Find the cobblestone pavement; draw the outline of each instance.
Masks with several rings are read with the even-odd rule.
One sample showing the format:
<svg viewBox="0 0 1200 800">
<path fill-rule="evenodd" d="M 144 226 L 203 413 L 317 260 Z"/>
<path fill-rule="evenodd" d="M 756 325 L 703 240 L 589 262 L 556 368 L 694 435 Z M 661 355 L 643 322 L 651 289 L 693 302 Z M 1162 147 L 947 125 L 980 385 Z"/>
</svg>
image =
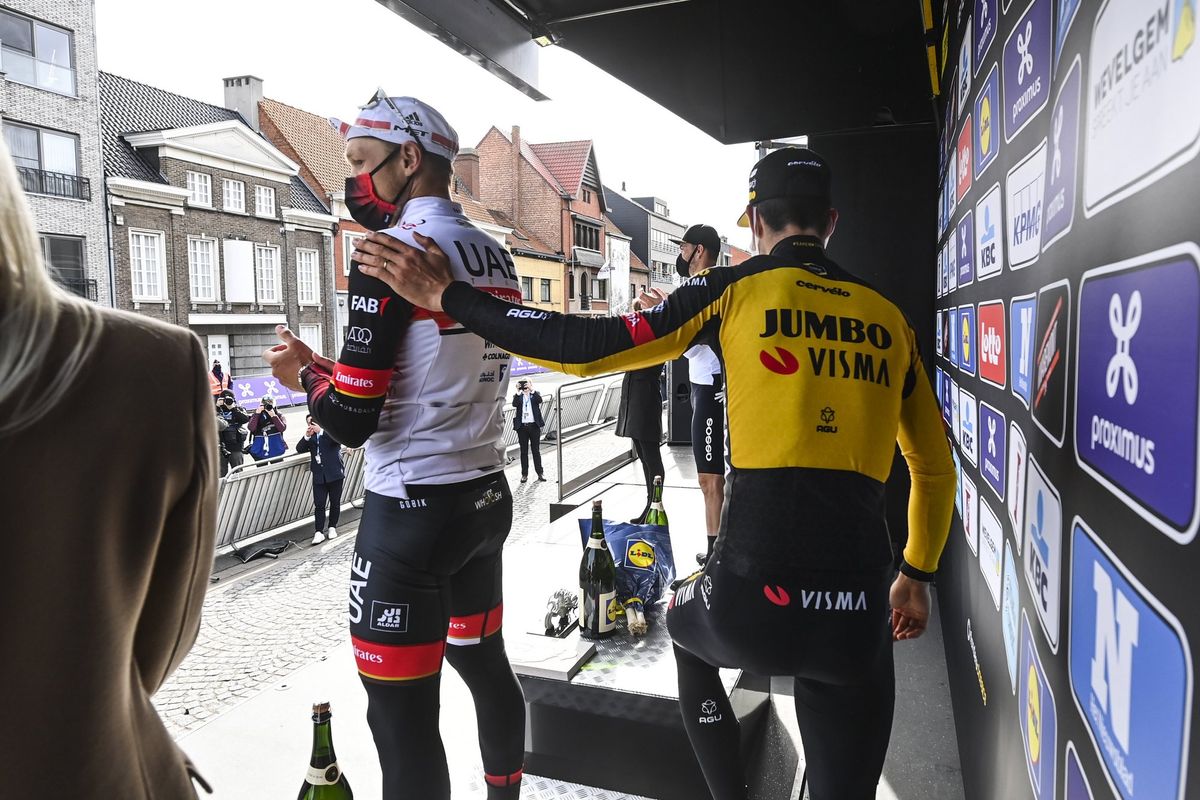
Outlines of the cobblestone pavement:
<svg viewBox="0 0 1200 800">
<path fill-rule="evenodd" d="M 200 630 L 195 644 L 185 661 L 153 700 L 171 733 L 177 737 L 195 730 L 222 713 L 316 659 L 347 639 L 346 598 L 349 562 L 353 548 L 353 530 L 347 527 L 337 541 L 322 546 L 319 551 L 288 552 L 277 563 L 226 586 L 216 585 L 206 598 Z M 520 484 L 519 459 L 505 469 L 514 494 L 514 525 L 507 546 L 519 545 L 548 523 L 548 503 L 557 501 L 557 468 L 554 447 L 542 447 L 547 482 Z M 629 440 L 615 437 L 609 428 L 564 446 L 564 470 L 571 477 L 629 447 Z"/>
</svg>

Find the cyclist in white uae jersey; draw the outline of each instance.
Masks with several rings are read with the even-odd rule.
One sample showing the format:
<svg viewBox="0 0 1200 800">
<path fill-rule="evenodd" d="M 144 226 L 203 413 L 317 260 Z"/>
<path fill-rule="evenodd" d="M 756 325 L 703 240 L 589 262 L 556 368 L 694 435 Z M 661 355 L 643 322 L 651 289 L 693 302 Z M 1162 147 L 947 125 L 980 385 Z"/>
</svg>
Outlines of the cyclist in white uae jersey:
<svg viewBox="0 0 1200 800">
<path fill-rule="evenodd" d="M 504 651 L 501 550 L 511 527 L 512 499 L 503 473 L 502 424 L 510 357 L 445 315 L 417 308 L 353 265 L 349 274 L 350 329 L 336 364 L 313 354 L 287 331 L 280 332 L 284 344 L 267 354 L 276 375 L 286 383 L 303 383 L 312 416 L 336 439 L 352 447 L 367 442 L 366 499 L 352 563 L 349 612 L 352 646 L 369 701 L 368 717 L 381 762 L 384 800 L 414 797 L 448 800 L 450 793 L 445 753 L 438 731 L 440 673 L 443 659 L 449 661 L 474 694 L 488 800 L 515 800 L 519 797 L 524 747 L 524 700 Z M 383 230 L 408 243 L 418 232 L 448 243 L 455 277 L 501 299 L 520 300 L 513 257 L 493 238 L 471 224 L 447 191 L 458 137 L 437 111 L 415 99 L 388 97 L 380 91 L 361 111 L 353 125 L 330 120 L 347 140 L 346 155 L 354 175 L 346 181 L 346 204 L 354 218 L 370 230 Z"/>
</svg>

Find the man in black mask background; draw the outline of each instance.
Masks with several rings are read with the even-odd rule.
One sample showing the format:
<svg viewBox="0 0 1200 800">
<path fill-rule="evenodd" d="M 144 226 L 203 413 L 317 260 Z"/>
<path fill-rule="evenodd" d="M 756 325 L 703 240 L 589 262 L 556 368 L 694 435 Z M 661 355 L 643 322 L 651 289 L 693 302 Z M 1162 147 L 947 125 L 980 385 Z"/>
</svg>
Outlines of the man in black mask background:
<svg viewBox="0 0 1200 800">
<path fill-rule="evenodd" d="M 702 566 L 712 551 L 719 528 L 724 497 L 725 471 L 725 432 L 724 384 L 719 345 L 702 331 L 693 345 L 684 354 L 689 363 L 689 378 L 691 385 L 692 420 L 691 437 L 699 484 L 704 497 L 707 539 L 707 552 L 696 557 Z M 721 240 L 714 227 L 698 223 L 690 227 L 680 239 L 671 239 L 681 248 L 675 264 L 677 273 L 684 280 L 715 267 L 720 253 Z"/>
</svg>

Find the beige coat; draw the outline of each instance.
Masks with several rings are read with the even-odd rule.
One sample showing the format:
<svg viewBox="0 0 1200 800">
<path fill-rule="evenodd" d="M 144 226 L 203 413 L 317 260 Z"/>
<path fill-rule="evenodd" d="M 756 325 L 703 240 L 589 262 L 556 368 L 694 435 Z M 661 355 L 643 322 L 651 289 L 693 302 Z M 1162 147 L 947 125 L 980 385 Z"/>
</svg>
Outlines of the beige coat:
<svg viewBox="0 0 1200 800">
<path fill-rule="evenodd" d="M 27 429 L 0 440 L 0 600 L 4 623 L 0 635 L 0 750 L 5 762 L 3 783 L 19 797 L 73 800 L 80 798 L 176 799 L 195 796 L 184 759 L 149 700 L 181 662 L 195 640 L 213 558 L 217 482 L 215 418 L 207 376 L 207 360 L 196 337 L 187 330 L 106 309 L 99 347 L 65 399 Z M 64 354 L 79 331 L 78 312 L 66 307 L 51 352 Z M 54 376 L 54 357 L 32 385 L 35 403 Z"/>
</svg>

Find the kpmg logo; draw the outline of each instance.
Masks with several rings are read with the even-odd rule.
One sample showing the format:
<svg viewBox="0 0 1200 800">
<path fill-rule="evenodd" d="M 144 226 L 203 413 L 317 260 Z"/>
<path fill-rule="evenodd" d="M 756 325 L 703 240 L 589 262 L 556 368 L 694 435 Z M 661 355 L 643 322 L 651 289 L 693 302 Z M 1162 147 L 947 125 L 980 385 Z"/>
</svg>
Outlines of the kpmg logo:
<svg viewBox="0 0 1200 800">
<path fill-rule="evenodd" d="M 1036 334 L 1034 339 L 1032 400 L 1031 407 L 1034 422 L 1056 446 L 1061 447 L 1065 437 L 1068 342 L 1070 330 L 1070 294 L 1068 282 L 1064 280 L 1041 289 L 1038 296 Z"/>
<path fill-rule="evenodd" d="M 1008 439 L 1007 480 L 1007 496 L 1006 500 L 1009 518 L 1012 523 L 1012 528 L 1015 533 L 1015 543 L 1018 554 L 1021 552 L 1025 505 L 1024 490 L 1026 485 L 1027 465 L 1027 447 L 1025 437 L 1015 422 L 1010 422 Z"/>
<path fill-rule="evenodd" d="M 1051 649 L 1057 653 L 1059 639 L 1061 571 L 1062 563 L 1062 516 L 1060 495 L 1047 479 L 1036 459 L 1030 458 L 1025 495 L 1024 532 L 1024 574 L 1034 601 L 1035 610 Z"/>
<path fill-rule="evenodd" d="M 1018 675 L 1018 712 L 1028 772 L 1035 798 L 1039 800 L 1053 800 L 1056 776 L 1055 771 L 1057 747 L 1057 716 L 1055 699 L 1035 644 L 1027 615 L 1022 612 L 1020 669 Z"/>
<path fill-rule="evenodd" d="M 1001 608 L 1002 550 L 1005 540 L 1002 524 L 988 503 L 981 499 L 980 504 L 979 537 L 979 567 L 998 612 Z"/>
<path fill-rule="evenodd" d="M 1041 246 L 1045 187 L 1046 143 L 1044 139 L 1030 154 L 1008 172 L 1006 185 L 1007 241 L 1010 268 L 1016 270 L 1030 265 L 1039 257 Z M 1034 0 L 1041 3 L 1047 0 Z"/>
<path fill-rule="evenodd" d="M 1200 103 L 1195 102 L 1196 87 L 1200 84 L 1200 47 L 1196 45 L 1197 0 L 1112 0 L 1102 6 L 1094 24 L 1089 57 L 1085 135 L 1086 139 L 1083 187 L 1085 213 L 1089 216 L 1141 190 L 1195 157 L 1200 148 Z"/>
<path fill-rule="evenodd" d="M 1002 632 L 1010 681 L 1011 692 L 1015 693 L 1017 672 L 1020 595 L 1014 556 L 1009 539 L 1004 539 L 1004 556 L 1002 586 Z"/>
<path fill-rule="evenodd" d="M 1071 230 L 1076 200 L 1076 183 L 1081 81 L 1080 59 L 1077 55 L 1054 103 L 1051 119 L 1049 166 L 1045 184 L 1045 218 L 1043 226 L 1043 252 Z"/>
<path fill-rule="evenodd" d="M 972 122 L 972 116 L 968 114 L 957 140 L 957 159 L 956 202 L 961 203 L 970 189 L 972 182 L 972 141 L 973 137 Z"/>
<path fill-rule="evenodd" d="M 973 212 L 968 209 L 960 220 L 956 228 L 957 249 L 958 285 L 960 287 L 970 284 L 974 281 L 974 244 L 975 240 L 973 216 Z"/>
<path fill-rule="evenodd" d="M 1003 223 L 1001 192 L 999 184 L 995 184 L 975 207 L 975 240 L 976 276 L 981 281 L 1001 273 L 1003 263 L 1004 242 L 1001 228 Z"/>
<path fill-rule="evenodd" d="M 1006 315 L 1003 301 L 980 302 L 978 307 L 979 327 L 979 376 L 983 381 L 1001 389 L 1005 388 L 1007 372 L 1006 329 Z"/>
<path fill-rule="evenodd" d="M 973 553 L 978 554 L 979 548 L 978 544 L 979 532 L 979 497 L 975 483 L 966 474 L 961 474 L 960 478 L 961 488 L 961 506 L 960 510 L 964 534 Z"/>
<path fill-rule="evenodd" d="M 974 153 L 974 178 L 977 182 L 983 173 L 995 160 L 1000 149 L 1000 133 L 995 127 L 1001 113 L 998 65 L 993 64 L 984 81 L 974 105 L 975 128 Z"/>
<path fill-rule="evenodd" d="M 1012 386 L 1012 392 L 1029 409 L 1032 398 L 1034 341 L 1036 316 L 1036 295 L 1013 298 L 1010 302 L 1009 320 Z"/>
<path fill-rule="evenodd" d="M 1068 741 L 1065 759 L 1066 759 L 1064 782 L 1064 800 L 1094 800 L 1093 794 L 1085 774 L 1080 764 L 1073 742 Z"/>
<path fill-rule="evenodd" d="M 972 31 L 973 51 L 976 75 L 981 67 L 985 56 L 995 38 L 998 26 L 998 17 L 996 0 L 975 0 Z"/>
<path fill-rule="evenodd" d="M 977 356 L 975 344 L 975 310 L 973 305 L 964 305 L 959 308 L 958 323 L 958 328 L 960 343 L 960 354 L 959 365 L 961 370 L 970 375 L 975 375 Z"/>
<path fill-rule="evenodd" d="M 979 450 L 977 404 L 975 396 L 964 389 L 960 389 L 959 396 L 960 422 L 960 444 L 964 457 L 974 466 L 978 465 Z"/>
<path fill-rule="evenodd" d="M 985 402 L 981 402 L 979 416 L 981 441 L 980 452 L 980 474 L 999 500 L 1004 501 L 1006 485 L 1007 425 L 1004 414 Z"/>
<path fill-rule="evenodd" d="M 1181 544 L 1193 540 L 1199 524 L 1196 494 L 1200 401 L 1200 326 L 1196 311 L 1200 304 L 1200 249 L 1190 242 L 1085 272 L 1080 287 L 1078 330 L 1078 362 L 1075 368 L 1075 449 L 1078 465 L 1134 508 L 1147 522 Z"/>
<path fill-rule="evenodd" d="M 1004 128 L 1006 142 L 1011 142 L 1017 135 L 1047 104 L 1051 86 L 1052 32 L 1052 11 L 1051 0 L 1033 0 L 1015 24 L 1005 43 L 1003 55 Z"/>
<path fill-rule="evenodd" d="M 1193 676 L 1186 632 L 1172 613 L 1140 583 L 1081 519 L 1076 517 L 1072 535 L 1069 671 L 1072 694 L 1114 793 L 1125 800 L 1143 798 L 1174 800 L 1184 798 Z"/>
</svg>

